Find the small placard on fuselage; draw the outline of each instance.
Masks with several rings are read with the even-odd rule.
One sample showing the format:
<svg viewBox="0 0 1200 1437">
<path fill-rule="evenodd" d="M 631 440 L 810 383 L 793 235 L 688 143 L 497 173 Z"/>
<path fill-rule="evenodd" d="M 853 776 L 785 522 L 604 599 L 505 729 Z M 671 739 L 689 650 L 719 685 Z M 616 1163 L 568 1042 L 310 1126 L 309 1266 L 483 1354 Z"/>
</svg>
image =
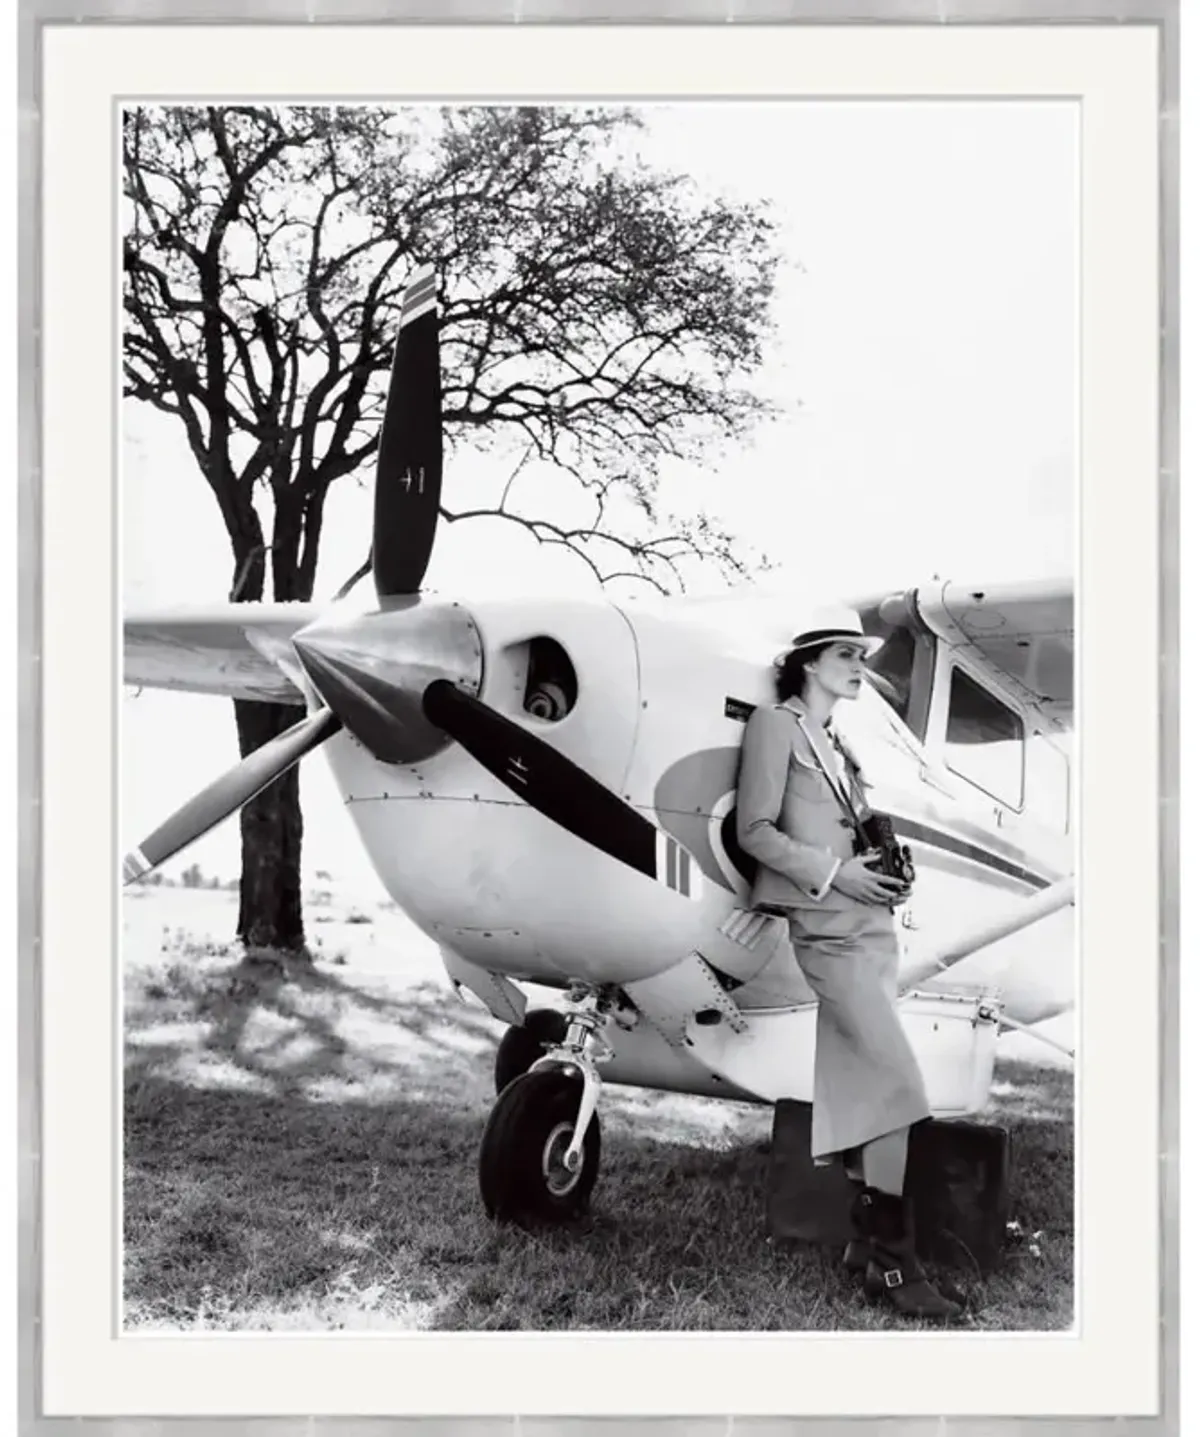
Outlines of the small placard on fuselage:
<svg viewBox="0 0 1200 1437">
<path fill-rule="evenodd" d="M 725 716 L 742 722 L 746 722 L 755 709 L 755 705 L 733 697 L 727 696 L 725 700 Z"/>
</svg>

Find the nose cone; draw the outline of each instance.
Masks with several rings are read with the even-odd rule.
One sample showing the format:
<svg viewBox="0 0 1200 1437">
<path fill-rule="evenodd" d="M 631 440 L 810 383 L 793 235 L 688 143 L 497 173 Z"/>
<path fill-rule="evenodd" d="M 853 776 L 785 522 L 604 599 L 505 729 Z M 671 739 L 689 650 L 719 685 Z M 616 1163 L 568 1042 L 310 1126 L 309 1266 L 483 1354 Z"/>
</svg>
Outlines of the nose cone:
<svg viewBox="0 0 1200 1437">
<path fill-rule="evenodd" d="M 445 602 L 416 601 L 405 606 L 315 624 L 293 637 L 293 646 L 313 686 L 349 732 L 379 760 L 390 763 L 413 763 L 429 757 L 449 744 L 449 738 L 426 719 L 422 707 L 423 692 L 436 679 L 446 679 L 469 692 L 478 693 L 482 676 L 482 647 L 474 620 L 459 604 Z"/>
</svg>

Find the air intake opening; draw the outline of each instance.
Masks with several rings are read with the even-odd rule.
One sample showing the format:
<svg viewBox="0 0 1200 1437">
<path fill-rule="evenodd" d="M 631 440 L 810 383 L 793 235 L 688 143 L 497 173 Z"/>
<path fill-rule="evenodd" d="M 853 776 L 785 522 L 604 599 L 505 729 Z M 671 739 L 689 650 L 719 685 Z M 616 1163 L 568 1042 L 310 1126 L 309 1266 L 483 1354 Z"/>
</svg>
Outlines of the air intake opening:
<svg viewBox="0 0 1200 1437">
<path fill-rule="evenodd" d="M 530 640 L 527 679 L 523 702 L 524 711 L 545 722 L 558 722 L 573 710 L 578 696 L 578 682 L 574 667 L 564 648 L 552 638 L 540 636 Z"/>
</svg>

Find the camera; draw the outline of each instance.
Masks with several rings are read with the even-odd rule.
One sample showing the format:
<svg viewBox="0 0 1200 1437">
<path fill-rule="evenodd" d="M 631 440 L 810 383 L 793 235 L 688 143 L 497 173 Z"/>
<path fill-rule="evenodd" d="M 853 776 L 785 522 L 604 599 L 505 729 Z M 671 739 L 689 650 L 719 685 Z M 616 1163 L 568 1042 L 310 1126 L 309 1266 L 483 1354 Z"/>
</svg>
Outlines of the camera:
<svg viewBox="0 0 1200 1437">
<path fill-rule="evenodd" d="M 907 886 L 911 886 L 916 877 L 910 848 L 897 839 L 892 820 L 884 815 L 873 813 L 861 820 L 860 841 L 865 845 L 862 851 L 877 849 L 881 857 L 875 866 L 880 875 L 900 880 Z"/>
</svg>

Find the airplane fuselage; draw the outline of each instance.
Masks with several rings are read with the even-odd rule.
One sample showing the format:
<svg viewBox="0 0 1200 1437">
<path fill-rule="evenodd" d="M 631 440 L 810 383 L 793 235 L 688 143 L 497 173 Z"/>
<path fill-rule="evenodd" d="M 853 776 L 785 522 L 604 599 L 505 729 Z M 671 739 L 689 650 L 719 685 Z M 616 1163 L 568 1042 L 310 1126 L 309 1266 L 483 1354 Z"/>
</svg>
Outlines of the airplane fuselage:
<svg viewBox="0 0 1200 1437">
<path fill-rule="evenodd" d="M 383 764 L 345 732 L 324 745 L 330 764 L 370 859 L 390 896 L 442 947 L 491 973 L 559 987 L 574 980 L 621 986 L 664 972 L 695 950 L 720 969 L 729 944 L 720 931 L 733 910 L 747 904 L 749 886 L 729 831 L 746 712 L 774 699 L 770 645 L 753 632 L 682 619 L 661 609 L 597 602 L 492 602 L 469 606 L 482 645 L 482 701 L 546 739 L 672 836 L 701 872 L 686 895 L 654 883 L 550 822 L 454 744 L 415 764 Z M 1068 831 L 1006 807 L 938 762 L 937 747 L 920 742 L 875 689 L 866 688 L 858 702 L 840 704 L 835 719 L 863 766 L 875 808 L 890 814 L 913 851 L 920 879 L 898 921 L 903 951 L 914 960 L 963 926 L 1051 883 L 1070 868 Z M 957 968 L 945 985 L 961 991 L 999 990 L 1014 1018 L 1034 1019 L 1072 991 L 1070 911 L 980 952 Z M 569 711 L 538 717 L 529 695 L 538 682 L 570 697 Z"/>
</svg>

